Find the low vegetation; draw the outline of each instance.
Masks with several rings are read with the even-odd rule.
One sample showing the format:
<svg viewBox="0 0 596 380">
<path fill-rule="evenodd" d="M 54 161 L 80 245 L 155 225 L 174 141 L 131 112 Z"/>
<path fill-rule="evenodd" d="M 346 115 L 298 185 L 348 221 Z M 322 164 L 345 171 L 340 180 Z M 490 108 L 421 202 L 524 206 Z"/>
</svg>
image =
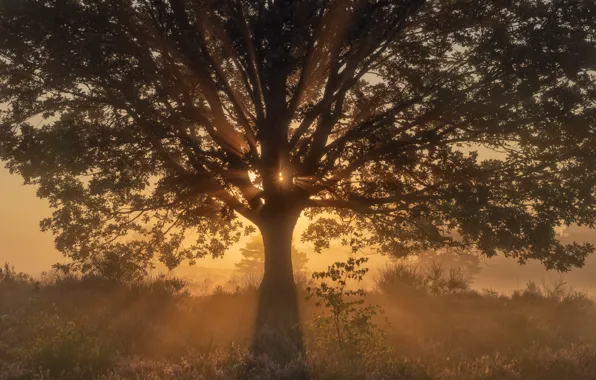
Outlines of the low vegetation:
<svg viewBox="0 0 596 380">
<path fill-rule="evenodd" d="M 345 263 L 336 263 L 326 271 L 315 273 L 311 280 L 299 280 L 306 347 L 305 355 L 282 367 L 265 357 L 252 357 L 248 349 L 258 294 L 254 279 L 218 287 L 208 294 L 191 294 L 183 280 L 162 276 L 142 280 L 116 281 L 97 276 L 47 274 L 36 280 L 6 265 L 0 271 L 0 380 L 98 379 L 106 380 L 161 379 L 169 380 L 212 379 L 400 379 L 422 380 L 501 379 L 594 379 L 596 372 L 596 308 L 589 298 L 561 283 L 545 288 L 532 283 L 510 295 L 471 290 L 469 280 L 458 270 L 447 271 L 436 265 L 420 267 L 399 263 L 388 266 L 376 278 L 376 290 L 365 292 L 356 285 L 366 273 L 364 260 L 352 259 Z"/>
</svg>

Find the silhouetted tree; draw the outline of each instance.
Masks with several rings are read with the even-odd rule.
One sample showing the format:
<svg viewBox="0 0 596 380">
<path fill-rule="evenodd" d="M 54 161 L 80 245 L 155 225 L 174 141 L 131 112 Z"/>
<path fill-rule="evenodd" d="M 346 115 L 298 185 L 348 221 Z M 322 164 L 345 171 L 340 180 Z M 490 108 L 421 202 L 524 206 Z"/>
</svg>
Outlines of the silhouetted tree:
<svg viewBox="0 0 596 380">
<path fill-rule="evenodd" d="M 473 247 L 489 257 L 500 252 L 524 262 L 533 258 L 558 271 L 581 265 L 593 246 L 558 242 L 553 228 L 561 224 L 593 225 L 596 220 L 594 204 L 596 125 L 596 2 L 590 0 L 0 0 L 0 85 L 2 157 L 10 170 L 23 176 L 56 210 L 41 226 L 55 234 L 57 248 L 81 266 L 132 230 L 147 236 L 146 240 L 126 243 L 144 263 L 156 255 L 170 267 L 208 255 L 219 256 L 241 236 L 242 217 L 258 227 L 264 239 L 265 257 L 259 323 L 291 324 L 297 322 L 296 295 L 291 266 L 291 239 L 296 221 L 304 210 L 314 220 L 303 236 L 321 250 L 331 238 L 342 238 L 355 249 L 369 245 L 401 255 L 448 246 Z M 499 152 L 499 158 L 481 157 L 479 150 Z"/>
<path fill-rule="evenodd" d="M 417 255 L 417 265 L 428 268 L 434 265 L 439 265 L 445 270 L 461 270 L 466 276 L 471 277 L 480 273 L 482 268 L 480 260 L 481 258 L 478 254 L 470 252 L 462 252 L 458 250 L 446 249 L 436 251 L 424 252 Z"/>
<path fill-rule="evenodd" d="M 243 273 L 262 273 L 264 269 L 265 255 L 265 249 L 262 239 L 258 236 L 253 236 L 240 251 L 243 257 L 239 262 L 235 264 L 236 268 Z M 305 253 L 299 250 L 292 244 L 291 255 L 292 265 L 294 272 L 302 272 L 306 271 L 309 259 Z"/>
</svg>

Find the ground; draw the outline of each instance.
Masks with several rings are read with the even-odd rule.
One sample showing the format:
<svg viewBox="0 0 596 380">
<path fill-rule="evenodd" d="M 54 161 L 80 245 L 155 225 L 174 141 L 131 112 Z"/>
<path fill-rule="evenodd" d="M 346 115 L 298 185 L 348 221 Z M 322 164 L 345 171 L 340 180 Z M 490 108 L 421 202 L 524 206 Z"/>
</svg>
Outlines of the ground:
<svg viewBox="0 0 596 380">
<path fill-rule="evenodd" d="M 596 308 L 589 298 L 562 285 L 544 289 L 531 284 L 511 295 L 474 291 L 445 274 L 438 280 L 422 272 L 413 273 L 402 267 L 386 271 L 378 281 L 376 290 L 367 292 L 364 305 L 378 305 L 384 312 L 374 316 L 370 323 L 378 327 L 379 334 L 365 335 L 363 325 L 342 326 L 343 342 L 338 343 L 333 326 L 319 322 L 329 313 L 324 307 L 316 307 L 316 299 L 305 300 L 307 284 L 302 280 L 300 288 L 301 310 L 307 353 L 281 367 L 266 357 L 253 357 L 248 350 L 258 294 L 254 285 L 248 282 L 193 295 L 186 292 L 184 282 L 169 278 L 153 278 L 130 284 L 116 284 L 100 278 L 73 278 L 50 275 L 37 282 L 13 272 L 4 271 L 0 280 L 0 379 L 103 379 L 108 380 L 141 379 L 398 379 L 427 380 L 496 379 L 596 379 Z"/>
</svg>

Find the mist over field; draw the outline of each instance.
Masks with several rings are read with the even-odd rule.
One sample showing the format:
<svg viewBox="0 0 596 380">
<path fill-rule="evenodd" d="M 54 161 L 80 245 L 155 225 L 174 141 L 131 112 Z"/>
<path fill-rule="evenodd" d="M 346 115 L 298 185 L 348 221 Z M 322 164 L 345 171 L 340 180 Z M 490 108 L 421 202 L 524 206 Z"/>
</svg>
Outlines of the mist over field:
<svg viewBox="0 0 596 380">
<path fill-rule="evenodd" d="M 596 0 L 0 0 L 0 380 L 596 380 Z"/>
<path fill-rule="evenodd" d="M 596 307 L 589 297 L 562 283 L 544 287 L 531 282 L 509 295 L 471 289 L 464 276 L 430 267 L 395 264 L 378 273 L 373 287 L 361 295 L 346 293 L 342 302 L 366 301 L 338 314 L 340 319 L 337 323 L 332 309 L 317 305 L 318 297 L 307 299 L 317 281 L 298 274 L 300 305 L 307 357 L 297 357 L 283 367 L 264 357 L 252 357 L 247 349 L 252 335 L 258 295 L 258 275 L 239 277 L 220 286 L 213 286 L 213 282 L 189 284 L 172 276 L 151 278 L 120 284 L 100 277 L 82 278 L 49 273 L 36 281 L 7 267 L 0 272 L 0 309 L 2 313 L 0 329 L 0 379 L 8 379 L 252 379 L 521 379 L 593 379 L 595 371 Z M 358 289 L 358 281 L 351 281 L 348 288 Z"/>
</svg>

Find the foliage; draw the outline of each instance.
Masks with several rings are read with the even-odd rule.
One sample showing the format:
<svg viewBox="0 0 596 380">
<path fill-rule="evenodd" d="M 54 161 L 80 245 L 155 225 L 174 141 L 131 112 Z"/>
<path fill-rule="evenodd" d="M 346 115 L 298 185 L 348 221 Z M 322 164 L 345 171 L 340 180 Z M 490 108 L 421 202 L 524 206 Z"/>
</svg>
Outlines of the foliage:
<svg viewBox="0 0 596 380">
<path fill-rule="evenodd" d="M 348 289 L 349 282 L 360 282 L 369 269 L 360 267 L 369 259 L 351 257 L 345 262 L 337 262 L 328 267 L 328 271 L 312 273 L 313 279 L 322 281 L 314 287 L 307 287 L 308 298 L 315 298 L 317 307 L 324 307 L 325 312 L 314 319 L 313 324 L 321 334 L 319 344 L 326 345 L 348 356 L 350 360 L 362 359 L 372 354 L 378 354 L 379 347 L 383 345 L 384 338 L 382 331 L 373 321 L 373 317 L 383 312 L 378 305 L 366 305 L 364 298 L 366 292 L 362 289 Z"/>
<path fill-rule="evenodd" d="M 400 256 L 443 247 L 472 247 L 488 257 L 500 252 L 521 262 L 538 259 L 549 269 L 565 270 L 582 264 L 593 248 L 590 244 L 563 244 L 556 238 L 555 227 L 574 224 L 593 226 L 595 222 L 595 129 L 596 4 L 590 0 L 495 1 L 491 0 L 335 0 L 331 1 L 157 0 L 1 0 L 0 11 L 0 156 L 11 172 L 19 174 L 56 210 L 41 226 L 55 235 L 56 245 L 82 271 L 92 270 L 94 257 L 109 252 L 134 259 L 142 269 L 157 258 L 171 268 L 207 255 L 220 256 L 254 226 L 244 226 L 238 214 L 290 247 L 291 232 L 302 210 L 315 219 L 303 236 L 321 250 L 337 237 L 355 250 L 368 245 Z M 125 240 L 128 234 L 138 234 L 139 239 Z"/>
<path fill-rule="evenodd" d="M 544 299 L 551 300 L 555 302 L 573 305 L 580 307 L 584 307 L 588 306 L 592 303 L 586 294 L 573 289 L 564 280 L 559 280 L 550 285 L 538 286 L 535 282 L 531 281 L 528 282 L 525 289 L 513 291 L 512 299 L 522 299 L 527 302 L 538 302 Z"/>
<path fill-rule="evenodd" d="M 265 259 L 265 249 L 262 239 L 258 236 L 253 236 L 240 251 L 242 258 L 236 265 L 237 270 L 245 274 L 258 274 L 263 272 Z M 299 251 L 295 246 L 292 246 L 291 258 L 294 271 L 298 273 L 302 273 L 306 271 L 307 267 L 308 259 L 307 255 L 303 251 Z"/>
<path fill-rule="evenodd" d="M 444 249 L 444 250 L 424 252 L 415 255 L 417 264 L 423 267 L 428 267 L 436 265 L 440 265 L 444 270 L 449 271 L 452 269 L 459 270 L 467 276 L 471 278 L 481 272 L 481 256 L 474 252 L 464 249 Z"/>
<path fill-rule="evenodd" d="M 0 286 L 7 286 L 7 285 L 28 283 L 32 282 L 32 278 L 28 274 L 16 271 L 15 268 L 8 263 L 5 263 L 0 269 Z"/>
<path fill-rule="evenodd" d="M 26 362 L 32 368 L 43 368 L 52 378 L 61 378 L 65 376 L 72 376 L 81 378 L 87 378 L 107 373 L 115 364 L 116 353 L 108 342 L 103 341 L 100 332 L 91 330 L 85 326 L 76 326 L 73 322 L 63 326 L 55 326 L 51 336 L 41 335 L 34 341 L 30 350 L 27 354 Z"/>
<path fill-rule="evenodd" d="M 443 269 L 442 265 L 435 262 L 426 265 L 420 264 L 407 263 L 402 261 L 389 264 L 382 270 L 380 271 L 375 280 L 377 289 L 387 294 L 403 294 L 409 292 L 420 292 L 424 294 L 439 295 L 445 295 L 468 291 L 470 288 L 470 278 L 464 274 L 461 268 L 452 268 L 447 272 Z"/>
<path fill-rule="evenodd" d="M 77 275 L 82 274 L 86 276 L 103 278 L 110 281 L 125 283 L 132 283 L 141 280 L 147 276 L 150 268 L 152 268 L 152 263 L 138 260 L 133 253 L 117 250 L 111 250 L 99 255 L 94 255 L 85 265 L 81 266 L 76 263 L 64 263 L 54 264 L 53 268 L 61 272 L 66 275 Z"/>
<path fill-rule="evenodd" d="M 504 295 L 493 296 L 471 291 L 448 293 L 438 297 L 429 293 L 416 292 L 415 302 L 409 302 L 404 293 L 366 293 L 365 304 L 354 304 L 355 309 L 371 304 L 381 304 L 392 325 L 382 324 L 381 314 L 368 320 L 382 328 L 385 339 L 360 347 L 363 357 L 355 358 L 338 345 L 333 322 L 319 326 L 312 317 L 321 311 L 314 301 L 319 300 L 326 311 L 325 298 L 315 297 L 300 304 L 310 328 L 305 331 L 308 339 L 306 354 L 283 366 L 265 357 L 254 357 L 248 349 L 256 294 L 247 292 L 178 297 L 181 291 L 158 278 L 127 284 L 111 282 L 109 287 L 96 279 L 58 274 L 47 276 L 37 284 L 28 280 L 18 287 L 0 287 L 0 380 L 187 380 L 191 379 L 244 380 L 308 379 L 313 380 L 459 380 L 464 379 L 487 380 L 592 380 L 596 367 L 596 310 L 592 301 L 569 288 L 556 284 L 546 289 L 535 284 L 526 289 L 538 296 Z M 363 271 L 354 258 L 354 266 L 331 266 L 334 273 Z M 327 282 L 329 288 L 338 287 L 338 283 L 325 276 L 316 280 Z M 344 304 L 361 299 L 359 295 L 343 296 Z M 350 280 L 346 278 L 345 292 L 350 290 Z"/>
</svg>

